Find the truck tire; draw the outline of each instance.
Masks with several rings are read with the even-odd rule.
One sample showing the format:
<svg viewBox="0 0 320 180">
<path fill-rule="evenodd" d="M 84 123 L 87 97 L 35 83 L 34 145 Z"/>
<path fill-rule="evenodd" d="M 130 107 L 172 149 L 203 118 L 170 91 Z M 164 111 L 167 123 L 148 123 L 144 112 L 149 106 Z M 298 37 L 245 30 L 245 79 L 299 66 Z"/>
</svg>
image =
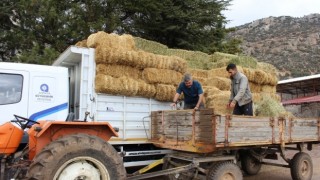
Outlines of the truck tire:
<svg viewBox="0 0 320 180">
<path fill-rule="evenodd" d="M 241 165 L 242 169 L 246 174 L 251 175 L 256 175 L 260 171 L 262 164 L 248 152 L 246 152 L 241 155 Z"/>
<path fill-rule="evenodd" d="M 84 134 L 76 134 L 63 137 L 62 138 L 52 142 L 36 155 L 28 171 L 27 178 L 34 180 L 56 180 L 79 179 L 87 179 L 88 176 L 90 179 L 111 180 L 119 180 L 126 179 L 126 172 L 120 157 L 113 147 L 108 143 L 98 137 Z"/>
<path fill-rule="evenodd" d="M 293 180 L 311 180 L 313 172 L 313 166 L 311 158 L 308 153 L 300 152 L 298 153 L 296 153 L 290 163 L 290 168 L 291 176 Z"/>
<path fill-rule="evenodd" d="M 243 176 L 241 171 L 239 167 L 235 164 L 229 161 L 224 161 L 226 162 L 219 162 L 209 169 L 209 171 L 207 175 L 207 180 L 243 180 Z"/>
<path fill-rule="evenodd" d="M 190 170 L 186 172 L 183 172 L 171 174 L 166 175 L 167 180 L 192 180 L 194 176 L 194 170 Z M 162 167 L 163 170 L 168 169 L 176 168 L 177 167 L 187 165 L 186 163 L 180 160 L 176 159 L 172 160 L 169 161 L 173 161 L 175 165 L 171 164 L 168 160 L 165 161 Z"/>
</svg>

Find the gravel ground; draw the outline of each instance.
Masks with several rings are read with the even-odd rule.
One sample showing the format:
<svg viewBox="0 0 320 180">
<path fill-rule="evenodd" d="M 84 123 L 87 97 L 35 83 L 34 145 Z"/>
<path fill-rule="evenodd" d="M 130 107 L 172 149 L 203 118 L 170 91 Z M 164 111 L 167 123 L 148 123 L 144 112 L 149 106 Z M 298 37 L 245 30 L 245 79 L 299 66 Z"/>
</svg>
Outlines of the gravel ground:
<svg viewBox="0 0 320 180">
<path fill-rule="evenodd" d="M 289 168 L 277 167 L 273 166 L 263 165 L 261 170 L 257 175 L 251 176 L 244 176 L 244 180 L 292 180 L 290 173 L 290 169 Z M 313 175 L 312 180 L 320 180 L 320 145 L 314 145 L 313 150 L 311 151 L 304 151 L 308 153 L 309 153 L 312 159 L 313 163 Z M 293 156 L 296 151 L 291 151 L 293 152 L 286 152 L 287 157 L 293 157 Z M 163 180 L 167 178 L 163 177 L 156 177 L 158 178 L 153 178 L 147 180 Z M 281 159 L 282 160 L 272 161 L 274 162 L 283 163 L 285 162 Z"/>
</svg>

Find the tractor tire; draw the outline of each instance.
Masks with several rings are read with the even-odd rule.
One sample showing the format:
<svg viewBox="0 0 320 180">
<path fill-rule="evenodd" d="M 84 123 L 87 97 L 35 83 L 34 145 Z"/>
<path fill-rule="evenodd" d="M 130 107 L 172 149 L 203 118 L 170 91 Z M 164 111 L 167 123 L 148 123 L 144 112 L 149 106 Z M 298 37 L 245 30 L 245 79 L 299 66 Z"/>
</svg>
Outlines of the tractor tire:
<svg viewBox="0 0 320 180">
<path fill-rule="evenodd" d="M 59 180 L 82 179 L 118 180 L 126 179 L 126 172 L 120 157 L 113 147 L 107 142 L 97 137 L 84 134 L 76 134 L 63 137 L 62 138 L 52 142 L 36 155 L 27 173 L 27 179 L 38 180 Z"/>
<path fill-rule="evenodd" d="M 210 168 L 208 173 L 207 176 L 207 180 L 243 180 L 243 176 L 241 171 L 239 167 L 235 164 L 229 161 L 224 161 L 226 162 L 219 162 Z"/>
<path fill-rule="evenodd" d="M 300 153 L 295 154 L 293 158 L 290 163 L 290 168 L 291 176 L 293 180 L 311 180 L 313 173 L 313 166 L 311 158 L 309 154 L 302 152 L 298 152 Z"/>
<path fill-rule="evenodd" d="M 241 165 L 242 169 L 246 174 L 251 175 L 256 175 L 260 171 L 262 164 L 248 152 L 246 152 L 241 155 Z"/>
<path fill-rule="evenodd" d="M 166 179 L 169 180 L 192 180 L 194 176 L 194 170 L 190 170 L 186 172 L 175 173 L 166 175 Z M 187 165 L 187 163 L 177 159 L 173 159 L 175 160 L 169 160 L 171 161 L 166 160 L 163 165 L 162 168 L 163 170 L 170 169 L 182 166 Z M 172 161 L 173 163 L 170 162 Z"/>
</svg>

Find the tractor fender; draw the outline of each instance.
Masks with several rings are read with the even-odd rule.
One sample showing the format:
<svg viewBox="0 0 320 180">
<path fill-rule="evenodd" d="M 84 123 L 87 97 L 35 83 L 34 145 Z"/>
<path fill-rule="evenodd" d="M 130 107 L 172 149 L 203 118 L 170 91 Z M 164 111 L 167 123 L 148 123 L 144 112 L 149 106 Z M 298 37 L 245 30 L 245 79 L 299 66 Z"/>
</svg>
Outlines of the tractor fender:
<svg viewBox="0 0 320 180">
<path fill-rule="evenodd" d="M 29 155 L 29 159 L 32 160 L 36 154 L 38 154 L 45 146 L 54 141 L 68 135 L 79 134 L 87 134 L 93 136 L 97 136 L 105 141 L 109 141 L 112 136 L 118 137 L 117 133 L 111 125 L 107 122 L 76 122 L 54 121 L 39 121 L 40 124 L 36 124 L 31 127 L 28 132 L 29 136 L 29 148 L 30 152 Z"/>
</svg>

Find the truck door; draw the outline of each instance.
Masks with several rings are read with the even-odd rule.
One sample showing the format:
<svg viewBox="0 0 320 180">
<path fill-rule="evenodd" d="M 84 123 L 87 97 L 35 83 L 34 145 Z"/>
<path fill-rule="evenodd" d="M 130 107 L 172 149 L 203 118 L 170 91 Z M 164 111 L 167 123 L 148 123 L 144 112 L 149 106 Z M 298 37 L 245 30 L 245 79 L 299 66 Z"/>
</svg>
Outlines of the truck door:
<svg viewBox="0 0 320 180">
<path fill-rule="evenodd" d="M 1 124 L 10 120 L 14 119 L 13 113 L 27 118 L 28 104 L 29 79 L 29 72 L 25 71 L 13 70 L 1 70 L 0 73 L 0 110 L 1 114 L 0 123 Z"/>
</svg>

